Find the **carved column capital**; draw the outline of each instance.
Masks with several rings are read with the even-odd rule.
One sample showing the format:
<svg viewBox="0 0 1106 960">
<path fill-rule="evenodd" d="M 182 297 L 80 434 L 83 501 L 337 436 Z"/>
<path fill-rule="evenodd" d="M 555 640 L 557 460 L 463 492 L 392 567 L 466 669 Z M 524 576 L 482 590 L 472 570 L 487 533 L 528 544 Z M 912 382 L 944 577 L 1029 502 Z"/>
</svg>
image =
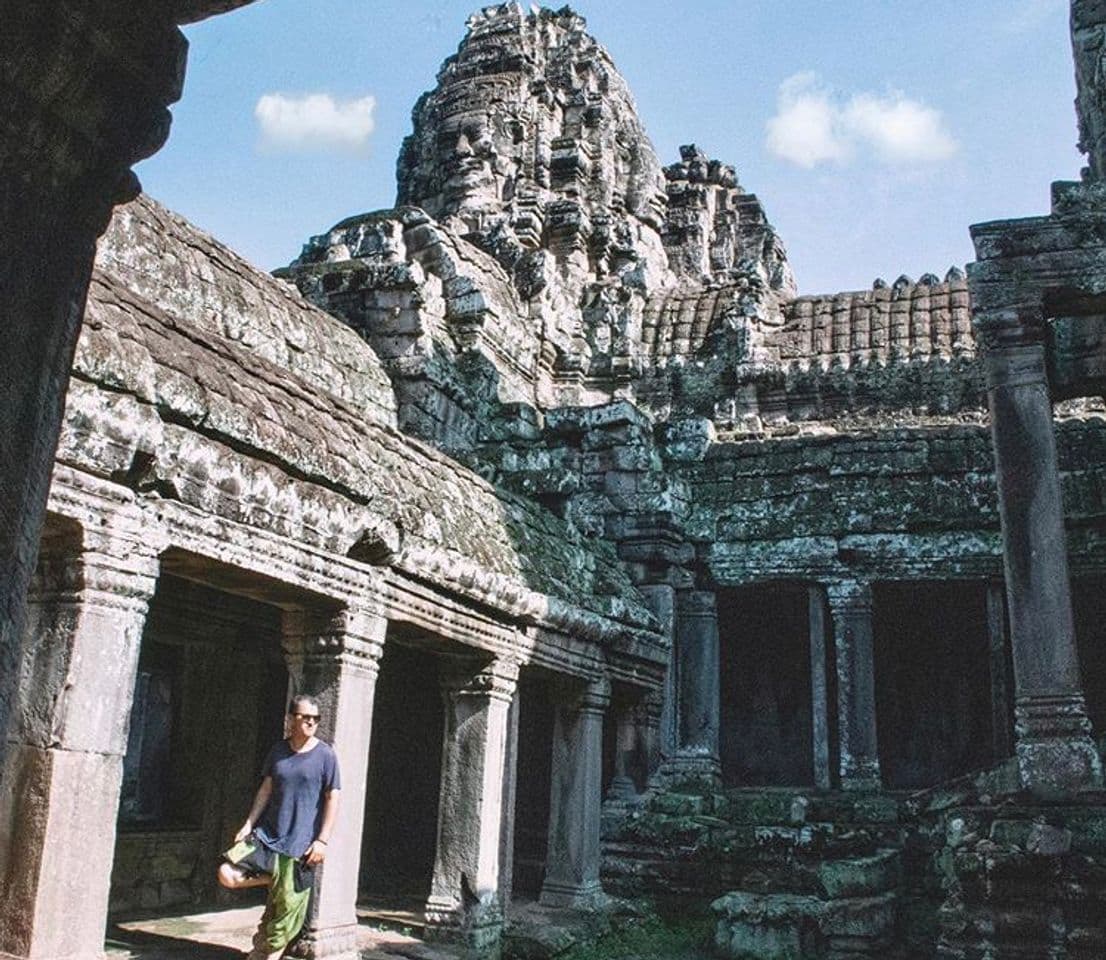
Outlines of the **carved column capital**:
<svg viewBox="0 0 1106 960">
<path fill-rule="evenodd" d="M 659 727 L 664 707 L 664 694 L 663 689 L 651 689 L 641 696 L 635 703 L 632 709 L 633 720 L 637 724 L 654 729 Z"/>
<path fill-rule="evenodd" d="M 494 659 L 483 664 L 468 663 L 455 665 L 443 673 L 440 683 L 444 691 L 454 696 L 483 697 L 510 703 L 517 689 L 520 666 L 517 660 L 504 657 Z"/>
<path fill-rule="evenodd" d="M 159 571 L 158 550 L 139 537 L 111 537 L 66 523 L 64 534 L 44 536 L 37 567 L 29 592 L 29 600 L 40 603 L 79 603 L 89 606 L 144 614 L 147 604 L 155 589 Z"/>
<path fill-rule="evenodd" d="M 872 590 L 870 582 L 858 580 L 842 580 L 824 583 L 828 603 L 834 612 L 870 612 L 872 608 Z"/>
<path fill-rule="evenodd" d="M 574 699 L 574 706 L 579 713 L 602 717 L 605 713 L 611 701 L 611 685 L 609 679 L 601 678 L 588 683 L 576 692 Z"/>
<path fill-rule="evenodd" d="M 383 654 L 386 621 L 374 613 L 353 608 L 347 608 L 334 613 L 321 615 L 307 610 L 286 611 L 283 617 L 282 647 L 290 664 L 319 664 L 334 662 L 350 668 L 374 674 L 378 673 L 380 660 Z"/>
<path fill-rule="evenodd" d="M 1045 357 L 1045 344 L 1047 333 L 1047 323 L 1041 307 L 1021 307 L 983 312 L 976 315 L 973 322 L 979 349 L 983 357 L 988 390 L 1024 386 L 1030 387 L 1047 385 L 1047 373 Z"/>
<path fill-rule="evenodd" d="M 701 617 L 708 618 L 717 616 L 717 603 L 714 591 L 694 590 L 682 590 L 677 592 L 676 598 L 680 617 Z"/>
</svg>

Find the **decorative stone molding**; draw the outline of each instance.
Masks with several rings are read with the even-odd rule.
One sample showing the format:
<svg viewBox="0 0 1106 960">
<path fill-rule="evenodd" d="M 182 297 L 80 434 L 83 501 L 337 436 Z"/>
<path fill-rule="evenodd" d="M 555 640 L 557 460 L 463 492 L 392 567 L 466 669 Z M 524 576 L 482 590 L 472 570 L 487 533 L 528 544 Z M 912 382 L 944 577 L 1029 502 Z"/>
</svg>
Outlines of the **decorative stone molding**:
<svg viewBox="0 0 1106 960">
<path fill-rule="evenodd" d="M 517 689 L 520 666 L 517 660 L 509 658 L 496 658 L 474 672 L 461 666 L 456 666 L 444 672 L 441 679 L 442 689 L 450 695 L 468 697 L 484 697 L 510 704 Z"/>
<path fill-rule="evenodd" d="M 302 675 L 304 670 L 313 666 L 324 666 L 331 663 L 375 676 L 379 671 L 380 660 L 383 654 L 385 623 L 376 613 L 347 609 L 328 616 L 304 610 L 285 611 L 283 618 L 284 623 L 282 646 L 291 669 L 295 675 Z"/>
</svg>

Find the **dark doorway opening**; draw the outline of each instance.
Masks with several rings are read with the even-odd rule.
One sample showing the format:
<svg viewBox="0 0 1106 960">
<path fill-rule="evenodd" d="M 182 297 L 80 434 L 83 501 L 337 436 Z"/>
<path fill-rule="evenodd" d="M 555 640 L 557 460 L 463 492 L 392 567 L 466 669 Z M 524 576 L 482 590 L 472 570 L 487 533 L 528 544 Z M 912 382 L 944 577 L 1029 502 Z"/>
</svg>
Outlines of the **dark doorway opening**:
<svg viewBox="0 0 1106 960">
<path fill-rule="evenodd" d="M 282 735 L 289 678 L 280 651 L 280 611 L 275 607 L 163 573 L 151 602 L 140 649 L 125 759 L 111 889 L 111 912 L 115 915 L 155 912 L 226 901 L 228 894 L 216 885 L 215 873 L 221 854 L 248 813 L 267 751 Z"/>
<path fill-rule="evenodd" d="M 873 617 L 877 728 L 883 785 L 893 789 L 922 789 L 993 763 L 995 755 L 992 727 L 990 647 L 984 582 L 936 582 L 880 583 L 873 588 Z"/>
<path fill-rule="evenodd" d="M 517 698 L 519 713 L 512 888 L 512 897 L 533 899 L 539 895 L 543 883 L 547 851 L 551 794 L 552 750 L 554 715 L 553 701 L 549 679 L 538 670 L 524 668 L 520 675 Z"/>
<path fill-rule="evenodd" d="M 717 598 L 720 641 L 721 707 L 720 751 L 723 779 L 727 786 L 805 786 L 813 784 L 812 747 L 809 588 L 792 582 L 718 590 Z"/>
<path fill-rule="evenodd" d="M 388 639 L 376 687 L 373 715 L 360 874 L 361 895 L 376 902 L 424 903 L 429 895 L 435 857 L 444 723 L 444 713 L 437 661 L 429 652 Z"/>
<path fill-rule="evenodd" d="M 1072 596 L 1075 631 L 1078 647 L 1082 678 L 1088 713 L 1094 729 L 1094 735 L 1099 738 L 1106 736 L 1106 575 L 1075 577 L 1072 582 Z"/>
</svg>

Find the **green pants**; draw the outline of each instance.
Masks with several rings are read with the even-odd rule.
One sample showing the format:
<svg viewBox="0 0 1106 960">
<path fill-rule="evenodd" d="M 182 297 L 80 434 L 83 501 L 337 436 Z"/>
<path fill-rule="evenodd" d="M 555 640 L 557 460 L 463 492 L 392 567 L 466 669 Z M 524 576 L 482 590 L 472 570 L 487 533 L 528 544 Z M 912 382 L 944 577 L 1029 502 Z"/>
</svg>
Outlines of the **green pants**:
<svg viewBox="0 0 1106 960">
<path fill-rule="evenodd" d="M 269 874 L 268 899 L 258 930 L 253 939 L 254 952 L 262 954 L 274 953 L 287 947 L 302 929 L 307 913 L 314 871 L 303 867 L 295 858 L 270 850 L 251 838 L 237 844 L 223 855 L 231 863 L 250 870 Z"/>
</svg>

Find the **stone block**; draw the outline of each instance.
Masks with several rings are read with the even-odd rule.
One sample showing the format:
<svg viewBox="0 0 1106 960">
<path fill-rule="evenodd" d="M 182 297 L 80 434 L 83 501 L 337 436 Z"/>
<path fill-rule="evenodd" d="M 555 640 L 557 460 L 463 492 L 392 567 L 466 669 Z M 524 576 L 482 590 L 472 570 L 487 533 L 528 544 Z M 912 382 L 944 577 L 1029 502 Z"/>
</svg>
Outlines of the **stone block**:
<svg viewBox="0 0 1106 960">
<path fill-rule="evenodd" d="M 692 816 L 703 813 L 705 808 L 705 800 L 703 796 L 670 792 L 664 792 L 653 798 L 649 805 L 652 812 L 676 817 L 685 816 Z"/>
<path fill-rule="evenodd" d="M 121 758 L 114 756 L 42 749 L 24 745 L 9 745 L 0 785 L 0 863 L 5 864 L 4 888 L 8 896 L 0 916 L 0 955 L 59 957 L 88 957 L 90 944 L 101 944 L 108 903 L 117 807 L 121 780 Z"/>
<path fill-rule="evenodd" d="M 818 923 L 824 905 L 815 897 L 780 894 L 764 895 L 736 892 L 715 900 L 710 907 L 719 916 L 715 936 L 715 948 L 719 956 L 735 960 L 803 960 L 818 955 L 820 942 Z"/>
<path fill-rule="evenodd" d="M 818 866 L 818 879 L 825 896 L 830 899 L 869 896 L 885 892 L 894 888 L 899 878 L 899 853 L 893 850 L 884 850 L 872 856 L 842 860 L 829 860 Z"/>
<path fill-rule="evenodd" d="M 878 942 L 888 939 L 894 932 L 896 896 L 889 893 L 882 896 L 867 898 L 855 898 L 827 901 L 820 922 L 821 929 L 827 936 Z"/>
</svg>

